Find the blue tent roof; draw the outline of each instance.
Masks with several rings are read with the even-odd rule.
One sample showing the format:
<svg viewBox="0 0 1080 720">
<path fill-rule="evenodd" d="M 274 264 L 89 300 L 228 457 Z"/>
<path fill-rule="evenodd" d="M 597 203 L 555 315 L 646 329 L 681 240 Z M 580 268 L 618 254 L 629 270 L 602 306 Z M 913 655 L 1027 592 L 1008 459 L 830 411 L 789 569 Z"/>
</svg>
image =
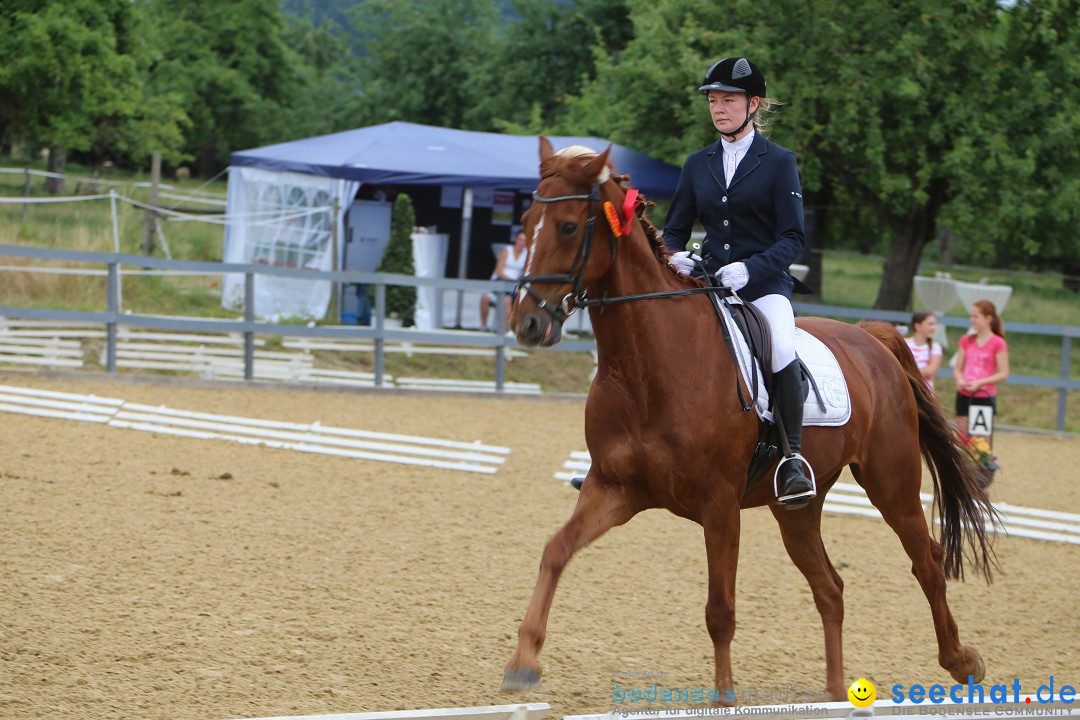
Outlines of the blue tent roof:
<svg viewBox="0 0 1080 720">
<path fill-rule="evenodd" d="M 531 191 L 539 181 L 538 137 L 475 132 L 399 122 L 378 125 L 232 153 L 232 165 L 313 174 L 379 184 L 455 185 Z M 672 196 L 680 172 L 679 168 L 617 144 L 612 144 L 611 159 L 617 171 L 631 175 L 631 184 L 650 197 L 667 198 Z M 549 137 L 556 150 L 576 144 L 603 151 L 610 142 L 596 137 Z"/>
</svg>

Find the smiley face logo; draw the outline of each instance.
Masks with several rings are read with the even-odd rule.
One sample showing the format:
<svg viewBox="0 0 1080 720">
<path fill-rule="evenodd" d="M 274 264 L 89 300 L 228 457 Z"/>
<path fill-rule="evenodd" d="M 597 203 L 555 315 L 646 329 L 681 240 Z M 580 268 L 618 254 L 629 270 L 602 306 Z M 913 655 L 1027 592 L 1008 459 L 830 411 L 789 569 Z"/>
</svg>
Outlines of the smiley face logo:
<svg viewBox="0 0 1080 720">
<path fill-rule="evenodd" d="M 860 708 L 865 708 L 873 704 L 876 699 L 876 690 L 875 686 L 864 678 L 860 678 L 848 688 L 848 697 L 853 706 Z"/>
</svg>

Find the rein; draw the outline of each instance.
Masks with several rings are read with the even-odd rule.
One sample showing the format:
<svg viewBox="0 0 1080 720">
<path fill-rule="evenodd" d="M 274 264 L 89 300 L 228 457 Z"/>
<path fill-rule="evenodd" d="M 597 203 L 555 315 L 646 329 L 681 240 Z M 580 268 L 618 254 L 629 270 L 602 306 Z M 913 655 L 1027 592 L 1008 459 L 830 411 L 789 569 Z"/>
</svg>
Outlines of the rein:
<svg viewBox="0 0 1080 720">
<path fill-rule="evenodd" d="M 606 305 L 641 300 L 684 296 L 696 294 L 709 293 L 723 297 L 730 297 L 734 295 L 730 289 L 722 286 L 707 286 L 703 287 L 671 291 L 664 291 L 612 297 L 604 296 L 598 299 L 588 299 L 583 297 L 575 302 L 575 306 L 586 307 L 600 307 L 602 311 Z"/>
</svg>

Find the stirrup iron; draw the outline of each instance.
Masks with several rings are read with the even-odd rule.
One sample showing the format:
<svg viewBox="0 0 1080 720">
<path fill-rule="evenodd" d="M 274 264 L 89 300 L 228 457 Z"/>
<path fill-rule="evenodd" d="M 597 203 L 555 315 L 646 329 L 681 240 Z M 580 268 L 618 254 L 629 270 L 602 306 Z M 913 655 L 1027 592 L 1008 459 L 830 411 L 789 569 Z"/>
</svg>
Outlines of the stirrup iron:
<svg viewBox="0 0 1080 720">
<path fill-rule="evenodd" d="M 773 484 L 774 486 L 774 495 L 779 503 L 786 505 L 790 504 L 794 504 L 801 500 L 808 501 L 816 496 L 816 478 L 812 467 L 801 453 L 796 452 L 781 459 L 774 472 Z M 795 494 L 790 495 L 780 496 L 779 479 L 781 469 L 784 464 L 794 460 L 801 462 L 805 468 L 809 471 L 808 476 L 811 486 L 810 490 Z"/>
</svg>

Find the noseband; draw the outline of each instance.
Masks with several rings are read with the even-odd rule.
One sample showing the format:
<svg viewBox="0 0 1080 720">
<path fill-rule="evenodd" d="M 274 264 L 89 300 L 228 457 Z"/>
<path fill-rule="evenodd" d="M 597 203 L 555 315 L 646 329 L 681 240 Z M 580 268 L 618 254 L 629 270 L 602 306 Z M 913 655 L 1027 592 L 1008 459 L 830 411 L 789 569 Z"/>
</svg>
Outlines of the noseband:
<svg viewBox="0 0 1080 720">
<path fill-rule="evenodd" d="M 585 224 L 583 237 L 578 256 L 571 267 L 566 273 L 541 275 L 524 275 L 520 277 L 514 291 L 515 297 L 522 289 L 537 302 L 538 307 L 546 312 L 553 321 L 563 324 L 576 307 L 584 303 L 586 292 L 583 285 L 586 268 L 591 252 L 594 238 L 596 221 L 596 208 L 600 195 L 600 185 L 596 183 L 588 194 L 579 194 L 552 196 L 543 196 L 534 191 L 532 198 L 535 202 L 544 204 L 579 200 L 589 202 L 589 216 Z M 558 306 L 553 307 L 531 287 L 533 283 L 550 283 L 571 284 L 572 290 L 564 296 Z M 612 257 L 615 253 L 615 239 L 612 235 L 611 242 Z"/>
</svg>

